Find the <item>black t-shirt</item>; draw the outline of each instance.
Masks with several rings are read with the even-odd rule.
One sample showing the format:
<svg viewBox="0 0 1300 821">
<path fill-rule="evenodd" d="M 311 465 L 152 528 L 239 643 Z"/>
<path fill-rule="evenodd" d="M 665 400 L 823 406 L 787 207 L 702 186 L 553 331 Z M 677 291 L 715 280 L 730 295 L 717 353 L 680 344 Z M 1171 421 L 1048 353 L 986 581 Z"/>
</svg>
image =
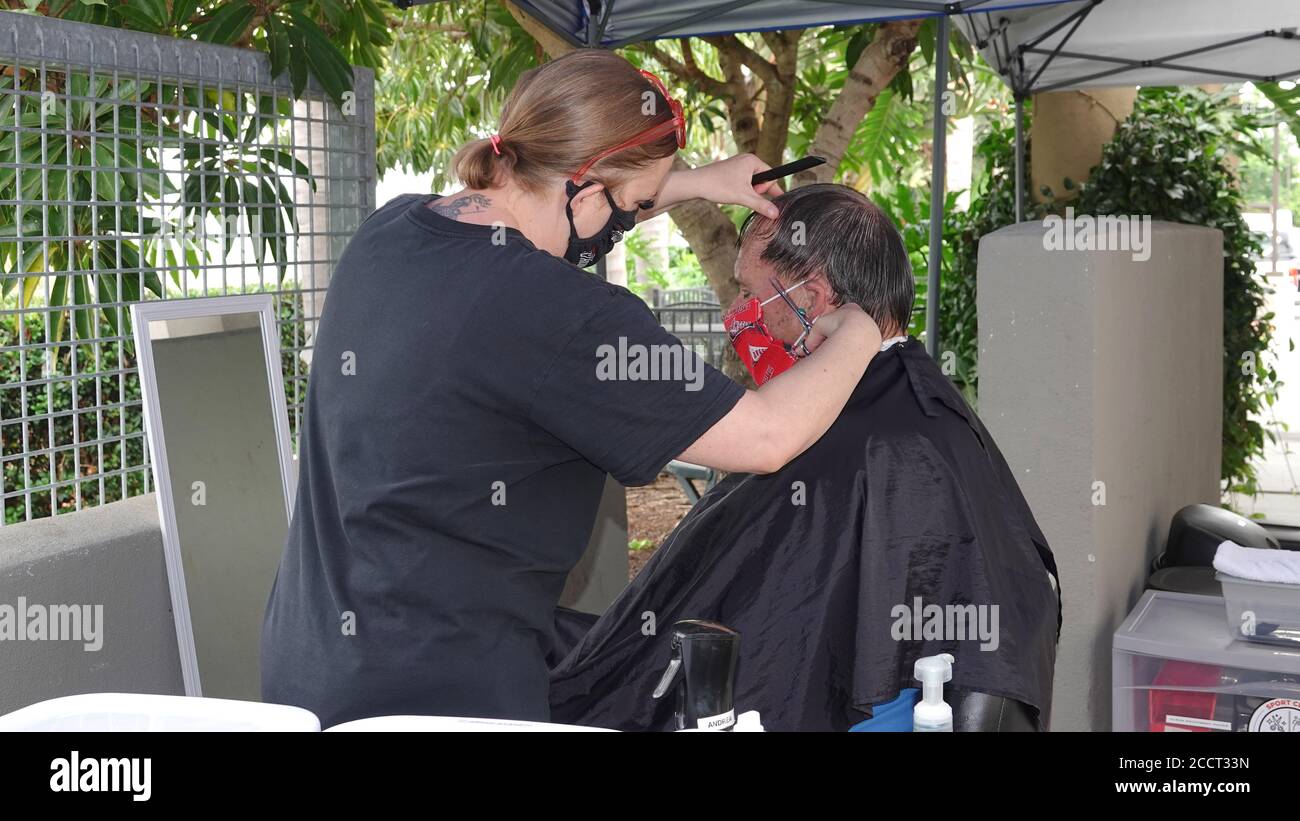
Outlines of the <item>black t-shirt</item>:
<svg viewBox="0 0 1300 821">
<path fill-rule="evenodd" d="M 552 614 L 566 578 L 588 543 L 606 472 L 625 485 L 643 484 L 733 408 L 744 389 L 697 359 L 682 360 L 681 343 L 662 329 L 640 298 L 538 249 L 516 231 L 453 221 L 427 208 L 433 197 L 411 195 L 394 200 L 369 217 L 350 241 L 333 274 L 315 342 L 299 448 L 299 480 L 292 522 L 265 619 L 262 641 L 263 698 L 312 710 L 325 725 L 373 715 L 432 714 L 547 720 L 547 656 L 553 640 Z"/>
</svg>

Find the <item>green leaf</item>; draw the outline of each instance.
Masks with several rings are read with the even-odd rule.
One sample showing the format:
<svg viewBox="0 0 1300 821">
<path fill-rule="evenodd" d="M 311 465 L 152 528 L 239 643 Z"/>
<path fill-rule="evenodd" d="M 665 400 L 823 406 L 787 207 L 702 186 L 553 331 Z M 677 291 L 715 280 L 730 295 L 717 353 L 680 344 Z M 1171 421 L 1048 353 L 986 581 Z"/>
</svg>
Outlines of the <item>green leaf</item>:
<svg viewBox="0 0 1300 821">
<path fill-rule="evenodd" d="M 91 296 L 88 279 L 93 275 L 83 274 L 68 275 L 73 280 L 74 302 L 78 305 L 92 305 L 94 301 Z M 74 310 L 74 322 L 79 339 L 87 340 L 95 338 L 92 327 L 91 311 L 83 309 Z"/>
<path fill-rule="evenodd" d="M 845 65 L 852 69 L 870 42 L 874 33 L 875 26 L 865 25 L 860 27 L 850 39 L 845 49 Z"/>
<path fill-rule="evenodd" d="M 315 23 L 297 12 L 293 12 L 290 16 L 293 21 L 295 30 L 301 33 L 307 60 L 313 74 L 336 105 L 342 105 L 344 92 L 352 90 L 353 77 L 352 69 L 338 48 L 325 35 Z"/>
<path fill-rule="evenodd" d="M 200 0 L 173 0 L 170 21 L 173 27 L 179 27 L 189 22 L 196 12 L 199 6 Z"/>
<path fill-rule="evenodd" d="M 214 43 L 227 45 L 235 42 L 243 35 L 256 16 L 256 10 L 248 0 L 235 0 L 219 7 L 209 20 L 194 28 L 192 33 L 201 40 Z"/>
<path fill-rule="evenodd" d="M 270 62 L 270 71 L 273 78 L 278 78 L 288 66 L 290 47 L 289 37 L 281 21 L 275 16 L 271 16 L 266 19 L 267 42 Z"/>
<path fill-rule="evenodd" d="M 292 174 L 306 178 L 311 183 L 312 191 L 316 189 L 315 182 L 307 166 L 287 151 L 277 149 L 263 148 L 258 153 L 262 159 L 280 168 L 291 171 Z M 275 176 L 275 169 L 273 168 L 268 172 Z"/>
<path fill-rule="evenodd" d="M 288 27 L 286 33 L 289 43 L 288 67 L 290 75 L 292 92 L 295 98 L 301 98 L 306 86 L 308 78 L 308 64 L 304 34 L 296 27 Z"/>
</svg>

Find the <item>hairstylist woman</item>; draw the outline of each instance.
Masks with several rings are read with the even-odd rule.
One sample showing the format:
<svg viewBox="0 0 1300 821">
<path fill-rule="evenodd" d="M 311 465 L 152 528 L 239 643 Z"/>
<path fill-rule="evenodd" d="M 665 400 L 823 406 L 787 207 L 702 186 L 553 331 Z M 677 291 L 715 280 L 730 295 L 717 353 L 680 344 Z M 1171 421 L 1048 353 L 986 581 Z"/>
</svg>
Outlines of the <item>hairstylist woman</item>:
<svg viewBox="0 0 1300 821">
<path fill-rule="evenodd" d="M 448 196 L 406 196 L 372 213 L 351 239 L 333 274 L 315 347 L 300 444 L 300 477 L 292 523 L 265 620 L 262 644 L 263 697 L 268 701 L 303 706 L 327 724 L 382 714 L 433 714 L 546 720 L 553 613 L 569 570 L 586 549 L 606 473 L 626 485 L 648 484 L 673 457 L 732 471 L 766 472 L 784 465 L 821 436 L 839 413 L 881 341 L 876 326 L 860 309 L 847 305 L 817 318 L 807 361 L 750 392 L 709 368 L 678 373 L 600 366 L 610 357 L 681 348 L 635 295 L 579 269 L 601 257 L 642 216 L 694 197 L 775 212 L 748 180 L 766 166 L 753 157 L 738 157 L 694 170 L 669 172 L 675 152 L 685 141 L 681 109 L 655 80 L 608 51 L 578 51 L 530 71 L 509 95 L 496 136 L 464 146 L 454 163 L 466 189 Z"/>
</svg>

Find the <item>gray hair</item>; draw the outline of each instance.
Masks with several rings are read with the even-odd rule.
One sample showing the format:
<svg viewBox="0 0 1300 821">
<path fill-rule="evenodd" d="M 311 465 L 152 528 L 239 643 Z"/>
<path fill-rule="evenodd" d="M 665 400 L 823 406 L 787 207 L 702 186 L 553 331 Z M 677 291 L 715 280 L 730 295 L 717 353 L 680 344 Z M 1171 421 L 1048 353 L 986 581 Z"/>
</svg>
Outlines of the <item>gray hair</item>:
<svg viewBox="0 0 1300 821">
<path fill-rule="evenodd" d="M 901 332 L 908 327 L 915 298 L 915 285 L 908 255 L 900 233 L 888 217 L 866 196 L 847 186 L 825 183 L 804 186 L 783 194 L 773 200 L 781 213 L 775 222 L 752 212 L 739 231 L 738 245 L 753 237 L 767 239 L 761 258 L 773 266 L 786 284 L 791 285 L 819 273 L 826 275 L 838 303 L 854 302 L 879 323 L 895 322 Z"/>
</svg>

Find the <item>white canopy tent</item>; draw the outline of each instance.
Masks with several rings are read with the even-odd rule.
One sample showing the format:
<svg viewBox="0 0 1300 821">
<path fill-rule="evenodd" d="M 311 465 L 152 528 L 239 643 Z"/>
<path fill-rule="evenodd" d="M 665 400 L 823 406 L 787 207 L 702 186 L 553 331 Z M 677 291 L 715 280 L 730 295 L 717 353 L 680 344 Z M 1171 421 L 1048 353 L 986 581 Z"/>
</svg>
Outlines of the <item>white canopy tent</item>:
<svg viewBox="0 0 1300 821">
<path fill-rule="evenodd" d="M 1270 82 L 1300 77 L 1300 3 L 1295 0 L 1245 0 L 1226 6 L 1217 0 L 1078 0 L 1047 8 L 1009 9 L 963 16 L 957 24 L 1014 92 L 1016 103 L 1016 157 L 1017 221 L 1022 218 L 1024 198 L 1024 166 L 1023 101 L 1033 93 L 1113 85 L 1187 85 L 1221 82 Z"/>
<path fill-rule="evenodd" d="M 962 31 L 1004 78 L 1016 98 L 1017 220 L 1021 218 L 1024 198 L 1023 99 L 1037 92 L 1109 85 L 1181 85 L 1220 82 L 1285 80 L 1300 76 L 1300 0 L 1240 0 L 1228 5 L 1219 0 L 952 0 L 674 0 L 513 0 L 515 4 L 572 45 L 614 48 L 648 40 L 751 31 L 791 29 L 924 17 L 938 17 L 935 69 L 937 85 L 945 82 L 948 72 L 949 18 L 955 17 Z M 928 283 L 926 305 L 926 345 L 932 355 L 937 354 L 939 293 L 947 126 L 941 95 L 935 95 Z M 394 0 L 400 7 L 439 0 Z"/>
<path fill-rule="evenodd" d="M 1120 85 L 1185 85 L 1231 81 L 1275 81 L 1300 76 L 1300 41 L 1295 34 L 1300 24 L 1300 3 L 1295 0 L 1240 0 L 1230 5 L 1214 0 L 1078 0 L 1047 8 L 1017 9 L 975 13 L 958 19 L 959 29 L 982 50 L 985 60 L 1002 74 L 1011 88 L 1020 95 L 1063 89 Z"/>
</svg>

